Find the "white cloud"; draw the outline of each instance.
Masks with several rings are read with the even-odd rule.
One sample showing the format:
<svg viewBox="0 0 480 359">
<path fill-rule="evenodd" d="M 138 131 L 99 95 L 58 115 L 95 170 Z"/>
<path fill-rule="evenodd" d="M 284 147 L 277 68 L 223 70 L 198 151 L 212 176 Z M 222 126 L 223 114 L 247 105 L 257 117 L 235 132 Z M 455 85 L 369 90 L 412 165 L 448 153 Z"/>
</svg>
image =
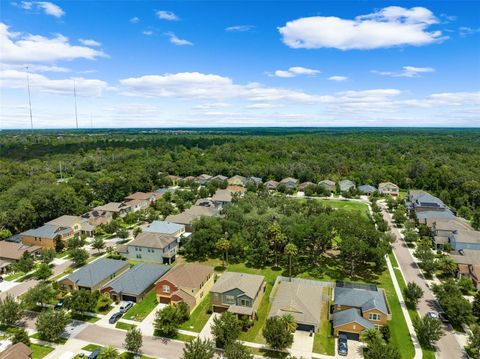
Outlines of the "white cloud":
<svg viewBox="0 0 480 359">
<path fill-rule="evenodd" d="M 266 109 L 279 107 L 280 106 L 275 104 L 269 103 L 253 103 L 255 104 L 251 104 L 245 107 L 248 109 Z"/>
<path fill-rule="evenodd" d="M 395 6 L 390 6 L 368 15 L 358 16 L 354 20 L 335 17 L 327 17 L 321 16 L 301 18 L 287 22 L 285 26 L 278 28 L 284 43 L 291 48 L 304 48 L 308 49 L 325 48 L 334 48 L 342 50 L 358 49 L 362 50 L 410 45 L 417 46 L 427 45 L 445 39 L 440 31 L 428 31 L 429 26 L 439 22 L 431 11 L 423 7 L 414 7 L 409 9 Z"/>
<path fill-rule="evenodd" d="M 275 71 L 274 76 L 278 77 L 287 78 L 295 77 L 298 75 L 314 75 L 320 73 L 320 71 L 318 70 L 306 68 L 298 66 L 294 67 L 291 67 L 287 70 L 279 70 Z"/>
<path fill-rule="evenodd" d="M 129 21 L 130 23 L 135 24 L 139 23 L 140 22 L 140 18 L 136 16 L 134 17 L 132 17 Z"/>
<path fill-rule="evenodd" d="M 395 77 L 405 77 L 409 78 L 416 77 L 421 77 L 421 74 L 435 72 L 435 69 L 430 67 L 420 67 L 408 66 L 404 66 L 401 71 L 380 71 L 372 70 L 372 74 L 373 73 L 386 76 Z"/>
<path fill-rule="evenodd" d="M 333 81 L 339 82 L 343 82 L 348 80 L 348 77 L 344 76 L 340 76 L 336 75 L 337 76 L 330 76 L 328 79 L 328 80 Z"/>
<path fill-rule="evenodd" d="M 68 68 L 58 66 L 54 65 L 49 65 L 27 64 L 14 64 L 0 63 L 0 68 L 3 70 L 11 69 L 16 70 L 25 70 L 28 66 L 28 70 L 31 72 L 45 72 L 64 73 L 72 71 Z"/>
<path fill-rule="evenodd" d="M 466 37 L 466 36 L 475 34 L 480 32 L 480 28 L 475 28 L 467 27 L 463 26 L 465 27 L 461 27 L 458 29 L 461 37 Z"/>
<path fill-rule="evenodd" d="M 185 39 L 182 39 L 178 37 L 172 32 L 168 32 L 164 34 L 167 35 L 169 37 L 169 41 L 173 44 L 177 46 L 192 46 L 193 44 L 193 43 Z"/>
<path fill-rule="evenodd" d="M 159 19 L 170 21 L 178 21 L 179 19 L 179 17 L 174 13 L 170 11 L 159 10 L 161 11 L 157 11 L 156 14 Z"/>
<path fill-rule="evenodd" d="M 480 105 L 480 91 L 475 92 L 454 92 L 438 93 L 432 94 L 423 99 L 413 99 L 402 101 L 401 103 L 411 106 L 419 107 L 424 108 L 431 108 L 445 106 L 476 106 Z"/>
<path fill-rule="evenodd" d="M 78 39 L 80 43 L 81 43 L 86 46 L 94 47 L 98 47 L 102 44 L 94 40 L 90 39 L 80 39 L 82 38 Z"/>
<path fill-rule="evenodd" d="M 57 5 L 50 2 L 35 2 L 35 3 L 38 7 L 42 8 L 45 13 L 45 14 L 53 16 L 59 18 L 65 15 L 65 14 L 64 10 Z"/>
<path fill-rule="evenodd" d="M 149 30 L 146 30 L 141 33 L 146 36 L 150 36 L 153 35 L 153 31 Z"/>
<path fill-rule="evenodd" d="M 73 91 L 73 82 L 75 79 L 75 84 L 77 95 L 88 97 L 100 96 L 103 90 L 107 89 L 107 83 L 103 81 L 95 79 L 86 79 L 81 77 L 77 78 L 61 79 L 51 79 L 43 75 L 35 73 L 30 73 L 29 77 L 32 94 L 37 91 L 45 93 L 64 95 L 71 95 Z M 25 71 L 11 70 L 2 70 L 0 73 L 0 88 L 19 89 L 26 89 L 26 78 L 27 74 Z"/>
<path fill-rule="evenodd" d="M 21 36 L 17 33 L 9 32 L 7 24 L 0 23 L 0 61 L 5 62 L 50 62 L 58 60 L 71 60 L 81 58 L 92 60 L 98 57 L 105 57 L 106 55 L 101 51 L 84 46 L 72 45 L 69 43 L 68 38 L 60 34 L 55 35 L 52 39 L 39 35 L 26 34 Z"/>
<path fill-rule="evenodd" d="M 19 6 L 24 9 L 27 10 L 31 10 L 33 5 L 33 3 L 29 1 L 22 1 Z M 14 4 L 16 4 L 15 2 Z"/>
<path fill-rule="evenodd" d="M 223 102 L 214 102 L 212 103 L 206 103 L 194 106 L 191 108 L 198 110 L 207 110 L 224 108 L 232 106 L 231 105 L 231 104 Z"/>
<path fill-rule="evenodd" d="M 234 25 L 236 26 L 232 26 L 225 28 L 226 31 L 233 32 L 245 32 L 249 31 L 255 27 L 256 26 L 250 25 Z"/>
</svg>

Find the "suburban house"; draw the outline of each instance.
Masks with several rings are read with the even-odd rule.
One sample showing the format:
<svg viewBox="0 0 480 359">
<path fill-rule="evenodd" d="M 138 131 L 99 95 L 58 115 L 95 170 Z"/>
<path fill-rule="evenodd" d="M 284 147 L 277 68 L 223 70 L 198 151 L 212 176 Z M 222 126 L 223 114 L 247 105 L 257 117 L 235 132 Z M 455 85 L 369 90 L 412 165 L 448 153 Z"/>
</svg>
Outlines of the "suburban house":
<svg viewBox="0 0 480 359">
<path fill-rule="evenodd" d="M 203 265 L 187 263 L 183 263 L 174 267 L 156 283 L 156 287 L 157 299 L 159 303 L 177 303 L 183 301 L 189 306 L 190 311 L 193 311 L 200 302 L 204 296 L 208 294 L 214 283 L 214 272 L 212 267 Z"/>
<path fill-rule="evenodd" d="M 245 193 L 248 190 L 245 187 L 233 185 L 228 185 L 226 189 L 233 194 L 234 193 L 240 194 L 240 195 Z"/>
<path fill-rule="evenodd" d="M 378 328 L 386 324 L 391 315 L 384 292 L 367 286 L 361 287 L 339 287 L 338 284 L 334 289 L 334 312 L 332 315 L 332 320 L 335 337 L 341 334 L 346 334 L 349 339 L 358 340 L 361 332 L 367 329 L 374 328 Z"/>
<path fill-rule="evenodd" d="M 311 182 L 307 181 L 308 182 L 304 182 L 299 185 L 299 190 L 303 192 L 304 192 L 307 187 L 311 186 L 315 186 L 315 184 Z"/>
<path fill-rule="evenodd" d="M 453 250 L 463 250 L 467 249 L 480 251 L 480 231 L 468 230 L 454 230 L 448 237 L 448 242 L 452 246 Z"/>
<path fill-rule="evenodd" d="M 476 264 L 457 264 L 457 271 L 458 277 L 465 277 L 471 279 L 474 285 L 477 290 L 480 290 L 480 259 L 477 259 Z"/>
<path fill-rule="evenodd" d="M 187 232 L 192 232 L 193 228 L 193 222 L 203 216 L 214 216 L 218 214 L 218 209 L 213 206 L 194 205 L 183 212 L 179 214 L 173 215 L 169 215 L 166 219 L 166 221 L 184 225 Z"/>
<path fill-rule="evenodd" d="M 228 180 L 228 177 L 221 175 L 217 175 L 213 177 L 212 176 L 211 181 L 223 182 Z"/>
<path fill-rule="evenodd" d="M 96 227 L 100 225 L 110 223 L 113 219 L 112 213 L 110 212 L 93 210 L 82 215 L 81 218 L 81 233 L 91 237 L 94 235 Z"/>
<path fill-rule="evenodd" d="M 331 192 L 336 192 L 336 184 L 334 181 L 328 180 L 323 180 L 319 182 L 318 185 L 323 187 Z"/>
<path fill-rule="evenodd" d="M 313 332 L 318 332 L 320 323 L 320 319 L 323 302 L 323 293 L 324 287 L 317 281 L 294 278 L 291 279 L 282 277 L 278 277 L 277 282 L 272 292 L 270 301 L 272 306 L 268 317 L 281 316 L 289 314 L 293 316 L 297 324 L 297 330 Z"/>
<path fill-rule="evenodd" d="M 172 235 L 178 238 L 180 238 L 185 232 L 185 226 L 179 224 L 173 223 L 166 221 L 153 221 L 153 222 L 149 224 L 146 228 L 143 229 L 143 232 L 148 232 L 168 234 Z"/>
<path fill-rule="evenodd" d="M 130 205 L 129 207 L 126 203 L 127 202 L 111 202 L 104 205 L 100 206 L 94 208 L 95 211 L 100 212 L 105 212 L 109 213 L 112 217 L 116 215 L 116 216 L 123 217 L 129 212 L 131 211 Z"/>
<path fill-rule="evenodd" d="M 450 241 L 448 237 L 456 231 L 468 231 L 473 230 L 469 225 L 463 222 L 457 218 L 426 218 L 424 223 L 427 227 L 431 229 L 434 248 L 442 250 L 444 245 Z"/>
<path fill-rule="evenodd" d="M 129 242 L 124 246 L 119 248 L 118 252 L 128 259 L 146 261 L 149 262 L 155 262 L 165 264 L 170 264 L 175 261 L 179 241 L 177 236 L 165 233 L 149 232 L 140 232 L 135 238 L 135 239 Z"/>
<path fill-rule="evenodd" d="M 20 234 L 21 240 L 23 244 L 28 245 L 34 245 L 46 248 L 55 248 L 56 241 L 59 240 L 65 241 L 69 239 L 74 237 L 74 231 L 69 227 L 63 227 L 55 225 L 47 225 L 47 224 L 35 229 L 31 229 L 24 232 Z"/>
<path fill-rule="evenodd" d="M 208 183 L 212 178 L 213 177 L 207 174 L 202 174 L 196 177 L 197 182 L 201 185 L 204 185 Z"/>
<path fill-rule="evenodd" d="M 279 184 L 283 184 L 289 189 L 293 189 L 297 187 L 299 181 L 298 180 L 293 178 L 288 177 L 283 179 L 282 179 Z"/>
<path fill-rule="evenodd" d="M 22 342 L 19 342 L 8 347 L 7 349 L 0 353 L 0 359 L 28 359 L 32 358 L 33 351 L 26 345 Z"/>
<path fill-rule="evenodd" d="M 72 290 L 76 290 L 83 289 L 91 291 L 99 290 L 111 281 L 129 269 L 129 263 L 126 261 L 104 258 L 100 258 L 82 267 L 64 278 L 59 280 L 58 282 L 61 288 Z"/>
<path fill-rule="evenodd" d="M 264 294 L 266 283 L 263 276 L 243 273 L 231 272 L 224 272 L 210 290 L 211 295 L 210 299 L 212 311 L 216 313 L 221 313 L 225 311 L 231 312 L 242 318 L 254 319 L 259 306 Z"/>
<path fill-rule="evenodd" d="M 384 195 L 388 195 L 396 197 L 399 195 L 399 190 L 400 192 L 399 186 L 391 182 L 381 182 L 383 183 L 379 183 L 378 188 L 379 193 Z"/>
<path fill-rule="evenodd" d="M 358 187 L 358 188 L 361 194 L 368 196 L 372 196 L 375 191 L 378 189 L 373 186 L 369 185 L 362 185 Z"/>
<path fill-rule="evenodd" d="M 212 201 L 213 201 L 216 207 L 222 208 L 226 205 L 232 202 L 232 194 L 229 190 L 225 189 L 217 189 L 215 193 L 212 197 Z"/>
<path fill-rule="evenodd" d="M 170 270 L 170 266 L 160 265 L 142 263 L 136 265 L 113 280 L 102 288 L 101 292 L 108 292 L 111 298 L 116 302 L 125 301 L 140 302 L 145 296 L 154 286 L 156 281 L 158 280 Z"/>
<path fill-rule="evenodd" d="M 262 184 L 263 183 L 262 178 L 252 176 L 247 178 L 247 183 L 252 183 L 256 185 Z"/>
<path fill-rule="evenodd" d="M 0 243 L 0 273 L 6 272 L 10 264 L 14 263 L 21 259 L 26 252 L 32 255 L 40 252 L 41 248 L 40 246 L 32 246 L 14 242 L 10 242 L 2 240 Z"/>
<path fill-rule="evenodd" d="M 276 181 L 272 180 L 265 182 L 265 187 L 269 190 L 274 190 L 278 187 L 279 183 Z"/>
<path fill-rule="evenodd" d="M 192 176 L 188 176 L 184 178 L 183 181 L 186 182 L 196 182 L 196 177 Z"/>
<path fill-rule="evenodd" d="M 347 179 L 339 181 L 340 192 L 347 192 L 353 189 L 355 189 L 355 184 L 350 180 Z"/>
<path fill-rule="evenodd" d="M 247 181 L 246 177 L 238 175 L 235 175 L 227 180 L 228 184 L 231 185 L 245 186 L 247 182 Z"/>
<path fill-rule="evenodd" d="M 145 210 L 150 206 L 150 202 L 148 200 L 134 199 L 133 200 L 129 200 L 125 201 L 125 205 L 128 209 L 128 212 L 137 212 L 141 210 Z"/>
<path fill-rule="evenodd" d="M 53 225 L 65 228 L 71 228 L 75 235 L 82 231 L 81 230 L 81 217 L 78 216 L 64 215 L 57 218 L 46 223 L 44 224 L 49 225 Z"/>
<path fill-rule="evenodd" d="M 424 191 L 420 190 L 412 190 L 408 192 L 408 200 L 406 201 L 407 207 L 411 210 L 416 212 L 429 211 L 449 211 L 448 207 L 438 198 Z"/>
<path fill-rule="evenodd" d="M 142 192 L 136 192 L 124 198 L 126 202 L 135 200 L 140 201 L 145 201 L 149 204 L 147 205 L 153 204 L 156 200 L 160 198 L 162 196 L 158 193 L 154 192 L 146 192 L 148 193 Z"/>
<path fill-rule="evenodd" d="M 174 175 L 167 175 L 166 178 L 167 178 L 171 181 L 173 185 L 177 185 L 180 180 L 182 180 L 182 177 Z"/>
<path fill-rule="evenodd" d="M 470 277 L 470 266 L 473 267 L 480 266 L 480 257 L 478 254 L 479 252 L 475 250 L 461 249 L 461 250 L 449 252 L 447 255 L 457 263 L 457 272 L 459 276 L 465 276 Z"/>
</svg>

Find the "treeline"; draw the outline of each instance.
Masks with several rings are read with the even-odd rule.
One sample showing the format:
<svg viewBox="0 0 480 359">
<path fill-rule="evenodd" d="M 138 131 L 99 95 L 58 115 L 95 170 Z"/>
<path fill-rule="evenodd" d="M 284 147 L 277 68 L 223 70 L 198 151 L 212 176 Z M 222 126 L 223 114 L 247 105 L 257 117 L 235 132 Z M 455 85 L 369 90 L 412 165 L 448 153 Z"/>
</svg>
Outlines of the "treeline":
<svg viewBox="0 0 480 359">
<path fill-rule="evenodd" d="M 337 129 L 325 130 L 237 129 L 229 131 L 216 129 L 211 131 L 87 131 L 27 132 L 5 132 L 0 135 L 0 228 L 6 228 L 14 233 L 32 227 L 61 214 L 78 214 L 97 204 L 120 200 L 131 192 L 153 190 L 164 184 L 162 176 L 168 173 L 185 176 L 205 173 L 231 176 L 237 174 L 280 180 L 285 177 L 295 177 L 302 181 L 317 182 L 326 178 L 334 180 L 348 178 L 359 184 L 377 184 L 382 181 L 392 181 L 404 189 L 413 188 L 425 189 L 438 196 L 462 216 L 467 218 L 480 209 L 480 130 L 393 130 Z M 61 176 L 66 180 L 57 184 Z"/>
</svg>

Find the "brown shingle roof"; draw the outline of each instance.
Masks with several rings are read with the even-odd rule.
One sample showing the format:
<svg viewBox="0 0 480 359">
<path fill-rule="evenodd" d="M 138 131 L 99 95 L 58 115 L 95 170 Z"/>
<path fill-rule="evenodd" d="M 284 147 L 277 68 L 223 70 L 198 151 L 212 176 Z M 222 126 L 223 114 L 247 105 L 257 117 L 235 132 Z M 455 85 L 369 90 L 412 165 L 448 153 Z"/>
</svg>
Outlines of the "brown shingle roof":
<svg viewBox="0 0 480 359">
<path fill-rule="evenodd" d="M 251 298 L 254 299 L 258 291 L 262 285 L 264 281 L 264 277 L 260 275 L 232 272 L 225 272 L 217 281 L 213 287 L 212 286 L 211 292 L 223 293 L 231 290 L 237 288 L 247 295 Z"/>
<path fill-rule="evenodd" d="M 197 264 L 187 263 L 183 263 L 172 268 L 161 280 L 167 280 L 180 287 L 197 288 L 201 286 L 201 284 L 207 280 L 208 276 L 213 274 L 213 268 L 209 266 Z"/>
<path fill-rule="evenodd" d="M 62 227 L 72 227 L 76 224 L 80 223 L 81 220 L 79 216 L 63 215 L 59 217 L 46 223 L 48 225 L 56 225 Z"/>
<path fill-rule="evenodd" d="M 124 198 L 127 200 L 142 200 L 140 201 L 150 200 L 151 197 L 156 197 L 156 194 L 152 192 L 144 193 L 146 192 L 136 192 Z"/>
<path fill-rule="evenodd" d="M 36 246 L 30 246 L 19 243 L 3 241 L 0 241 L 0 258 L 15 260 L 19 260 L 23 255 L 25 251 L 31 253 L 37 251 L 42 247 Z"/>
<path fill-rule="evenodd" d="M 193 206 L 179 214 L 173 215 L 168 216 L 165 220 L 171 222 L 181 224 L 191 224 L 194 220 L 199 218 L 202 216 L 213 216 L 218 214 L 218 210 L 214 208 L 202 206 Z"/>
<path fill-rule="evenodd" d="M 32 350 L 27 346 L 23 343 L 20 342 L 11 346 L 0 354 L 0 359 L 30 359 L 32 354 Z"/>
</svg>

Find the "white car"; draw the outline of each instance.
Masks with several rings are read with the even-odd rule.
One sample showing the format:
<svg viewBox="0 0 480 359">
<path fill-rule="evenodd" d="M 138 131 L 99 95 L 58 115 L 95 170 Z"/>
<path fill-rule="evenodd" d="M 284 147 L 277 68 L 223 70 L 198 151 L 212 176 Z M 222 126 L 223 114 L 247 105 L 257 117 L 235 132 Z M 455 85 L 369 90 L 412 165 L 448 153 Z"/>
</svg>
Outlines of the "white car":
<svg viewBox="0 0 480 359">
<path fill-rule="evenodd" d="M 439 319 L 439 313 L 435 311 L 429 311 L 427 314 L 427 316 L 435 319 Z"/>
<path fill-rule="evenodd" d="M 128 302 L 122 302 L 120 307 L 119 310 L 120 312 L 124 313 L 128 311 L 133 305 L 134 303 L 130 301 L 126 301 Z"/>
</svg>

